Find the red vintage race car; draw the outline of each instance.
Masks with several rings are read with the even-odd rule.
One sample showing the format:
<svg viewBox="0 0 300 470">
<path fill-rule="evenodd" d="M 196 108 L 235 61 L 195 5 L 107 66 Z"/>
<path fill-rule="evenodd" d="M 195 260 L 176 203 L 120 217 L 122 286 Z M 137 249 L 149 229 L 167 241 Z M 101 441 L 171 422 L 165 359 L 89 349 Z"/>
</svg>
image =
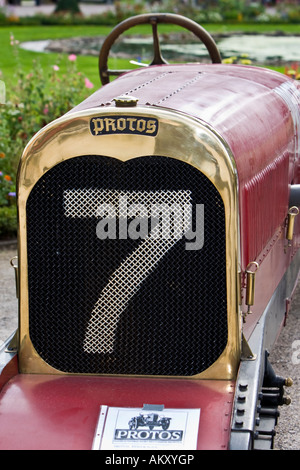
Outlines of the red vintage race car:
<svg viewBox="0 0 300 470">
<path fill-rule="evenodd" d="M 297 82 L 279 73 L 257 67 L 222 64 L 218 49 L 209 34 L 194 22 L 176 15 L 140 15 L 122 23 L 109 35 L 100 54 L 99 69 L 104 86 L 77 107 L 41 130 L 28 144 L 21 159 L 18 176 L 18 214 L 19 222 L 17 282 L 19 301 L 19 329 L 1 351 L 0 449 L 249 449 L 272 448 L 278 406 L 287 402 L 283 388 L 292 382 L 275 374 L 267 358 L 284 322 L 299 272 L 300 216 L 299 156 L 300 90 Z M 125 72 L 109 84 L 110 76 L 119 72 L 107 69 L 109 49 L 119 35 L 133 25 L 145 22 L 153 25 L 154 59 L 150 67 Z M 208 48 L 212 64 L 167 64 L 160 51 L 156 25 L 163 22 L 178 24 L 191 30 Z M 150 410 L 159 420 L 163 414 L 171 419 L 169 428 L 130 428 L 131 419 Z"/>
<path fill-rule="evenodd" d="M 133 416 L 128 423 L 129 428 L 132 429 L 139 429 L 137 428 L 146 426 L 149 427 L 149 430 L 152 431 L 154 427 L 162 427 L 163 430 L 167 430 L 170 426 L 171 418 L 165 417 L 166 416 L 161 416 L 157 413 L 145 414 L 141 413 L 137 416 Z"/>
</svg>

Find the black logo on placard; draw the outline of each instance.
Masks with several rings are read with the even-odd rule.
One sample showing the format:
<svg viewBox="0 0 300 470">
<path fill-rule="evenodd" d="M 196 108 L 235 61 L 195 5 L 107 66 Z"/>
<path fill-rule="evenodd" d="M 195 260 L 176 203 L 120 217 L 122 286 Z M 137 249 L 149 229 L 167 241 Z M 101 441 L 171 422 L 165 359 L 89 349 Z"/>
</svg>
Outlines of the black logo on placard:
<svg viewBox="0 0 300 470">
<path fill-rule="evenodd" d="M 183 430 L 169 430 L 171 418 L 158 415 L 160 414 L 154 413 L 146 414 L 140 413 L 139 416 L 135 416 L 130 419 L 128 423 L 129 429 L 116 429 L 114 438 L 117 440 L 122 440 L 145 441 L 149 440 L 154 441 L 175 441 L 179 442 L 182 441 L 183 435 Z M 139 429 L 141 428 L 147 428 L 145 429 Z"/>
<path fill-rule="evenodd" d="M 158 131 L 158 120 L 153 118 L 140 117 L 136 116 L 117 116 L 107 116 L 95 117 L 90 120 L 90 128 L 92 135 L 96 136 L 100 135 L 121 134 L 133 134 L 151 136 L 156 136 Z"/>
</svg>

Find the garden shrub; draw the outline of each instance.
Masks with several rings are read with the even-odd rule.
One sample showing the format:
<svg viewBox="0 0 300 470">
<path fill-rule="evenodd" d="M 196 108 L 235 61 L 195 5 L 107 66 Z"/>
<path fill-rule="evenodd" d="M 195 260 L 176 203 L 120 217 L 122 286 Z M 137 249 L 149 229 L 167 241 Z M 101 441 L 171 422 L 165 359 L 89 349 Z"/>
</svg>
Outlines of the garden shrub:
<svg viewBox="0 0 300 470">
<path fill-rule="evenodd" d="M 180 14 L 193 19 L 200 24 L 207 23 L 246 23 L 250 24 L 265 23 L 273 24 L 284 23 L 300 23 L 300 14 L 298 5 L 291 5 L 287 2 L 280 2 L 274 6 L 277 13 L 269 15 L 264 5 L 260 1 L 252 2 L 247 2 L 243 0 L 220 0 L 216 1 L 198 0 L 197 5 L 195 2 L 187 1 L 166 0 L 163 2 L 139 2 L 138 0 L 114 1 L 114 9 L 109 10 L 98 15 L 92 15 L 89 17 L 84 17 L 77 9 L 77 3 L 73 0 L 60 0 L 57 6 L 56 13 L 49 15 L 38 14 L 34 16 L 18 17 L 13 14 L 6 16 L 4 10 L 0 10 L 0 25 L 85 25 L 114 26 L 126 18 L 143 13 L 149 13 L 149 11 L 171 12 Z"/>
<path fill-rule="evenodd" d="M 7 206 L 1 207 L 0 205 L 0 240 L 7 240 L 13 238 L 15 238 L 17 234 L 17 209 L 15 204 L 11 206 Z"/>
<path fill-rule="evenodd" d="M 297 8 L 292 8 L 288 10 L 287 15 L 288 21 L 292 23 L 300 23 L 300 9 L 299 7 Z"/>
<path fill-rule="evenodd" d="M 61 58 L 59 62 L 50 66 L 48 70 L 43 70 L 38 61 L 33 61 L 32 70 L 26 74 L 18 62 L 17 41 L 11 36 L 12 53 L 16 55 L 17 84 L 13 87 L 6 86 L 7 103 L 0 105 L 0 239 L 16 233 L 16 189 L 15 185 L 18 163 L 26 144 L 35 133 L 48 123 L 61 116 L 78 104 L 90 94 L 93 84 L 76 67 L 76 57 L 73 53 L 67 57 Z M 66 68 L 66 73 L 60 72 L 63 64 Z"/>
</svg>

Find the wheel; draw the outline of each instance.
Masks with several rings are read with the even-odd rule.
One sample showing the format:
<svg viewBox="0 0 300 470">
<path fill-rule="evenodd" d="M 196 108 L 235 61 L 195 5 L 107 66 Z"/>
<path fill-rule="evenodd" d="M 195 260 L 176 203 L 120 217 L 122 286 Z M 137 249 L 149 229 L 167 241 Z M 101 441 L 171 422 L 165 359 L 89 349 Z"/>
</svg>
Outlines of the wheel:
<svg viewBox="0 0 300 470">
<path fill-rule="evenodd" d="M 217 47 L 211 35 L 203 28 L 195 22 L 180 15 L 172 14 L 158 13 L 156 14 L 145 14 L 139 15 L 126 19 L 114 28 L 104 41 L 99 56 L 99 73 L 101 81 L 103 85 L 109 83 L 110 79 L 110 76 L 117 76 L 130 70 L 109 70 L 107 65 L 109 53 L 112 46 L 118 37 L 127 30 L 137 25 L 144 24 L 151 24 L 153 37 L 153 49 L 154 55 L 153 60 L 150 65 L 158 65 L 167 63 L 161 55 L 160 46 L 157 30 L 157 23 L 165 23 L 178 25 L 192 32 L 203 42 L 207 49 L 213 63 L 221 63 L 221 57 Z"/>
<path fill-rule="evenodd" d="M 165 420 L 162 424 L 162 428 L 163 430 L 167 430 L 168 429 L 170 425 L 170 421 L 169 420 Z"/>
<path fill-rule="evenodd" d="M 129 429 L 132 430 L 132 429 L 135 430 L 138 428 L 138 423 L 137 418 L 132 418 L 128 424 L 129 424 Z"/>
</svg>

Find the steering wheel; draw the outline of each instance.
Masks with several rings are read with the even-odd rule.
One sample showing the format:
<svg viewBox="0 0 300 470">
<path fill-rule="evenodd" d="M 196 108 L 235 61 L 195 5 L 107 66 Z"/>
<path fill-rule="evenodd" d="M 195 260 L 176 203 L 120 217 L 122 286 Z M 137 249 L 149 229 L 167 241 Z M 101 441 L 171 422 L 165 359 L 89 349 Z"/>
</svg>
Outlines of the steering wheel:
<svg viewBox="0 0 300 470">
<path fill-rule="evenodd" d="M 123 21 L 112 30 L 103 43 L 99 56 L 99 73 L 101 81 L 103 85 L 109 83 L 110 79 L 110 76 L 117 76 L 129 71 L 130 70 L 109 70 L 107 65 L 109 52 L 116 39 L 125 31 L 137 25 L 144 24 L 151 24 L 152 28 L 154 58 L 150 65 L 154 65 L 167 64 L 167 63 L 161 54 L 157 28 L 157 23 L 173 24 L 178 25 L 192 32 L 203 42 L 207 49 L 213 63 L 221 63 L 221 57 L 217 47 L 211 35 L 203 28 L 195 22 L 180 15 L 164 13 L 157 13 L 155 14 L 142 14 L 127 19 Z"/>
</svg>

